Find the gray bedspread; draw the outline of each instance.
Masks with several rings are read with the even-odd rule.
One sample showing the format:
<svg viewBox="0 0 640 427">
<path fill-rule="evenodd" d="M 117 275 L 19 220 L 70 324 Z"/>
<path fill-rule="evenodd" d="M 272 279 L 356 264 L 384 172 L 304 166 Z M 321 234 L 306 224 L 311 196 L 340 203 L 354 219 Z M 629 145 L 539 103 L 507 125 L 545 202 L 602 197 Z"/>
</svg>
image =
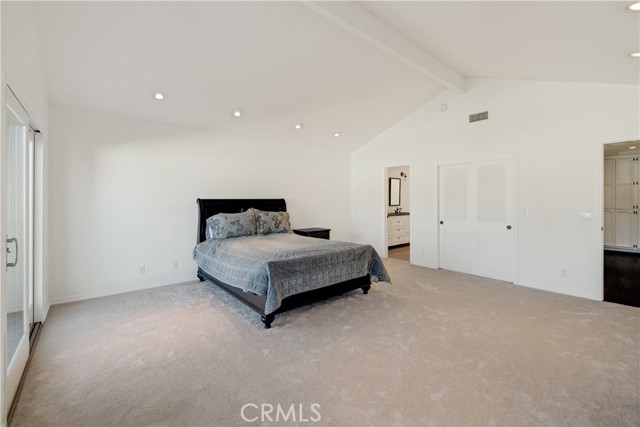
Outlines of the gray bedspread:
<svg viewBox="0 0 640 427">
<path fill-rule="evenodd" d="M 370 274 L 372 281 L 381 281 L 390 282 L 390 278 L 379 256 L 371 245 L 364 245 L 299 236 L 292 233 L 284 233 L 231 238 L 222 240 L 209 239 L 197 245 L 194 250 L 193 256 L 199 267 L 210 275 L 223 283 L 237 287 L 249 292 L 266 297 L 265 313 L 270 314 L 279 308 L 282 300 L 288 296 L 331 285 Z"/>
</svg>

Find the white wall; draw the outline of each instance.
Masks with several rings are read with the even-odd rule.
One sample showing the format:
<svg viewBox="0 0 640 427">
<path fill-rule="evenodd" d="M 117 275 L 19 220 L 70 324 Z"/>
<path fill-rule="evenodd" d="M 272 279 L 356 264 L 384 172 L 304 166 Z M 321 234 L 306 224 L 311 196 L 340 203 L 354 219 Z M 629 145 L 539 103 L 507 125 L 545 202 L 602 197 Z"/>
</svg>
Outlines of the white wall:
<svg viewBox="0 0 640 427">
<path fill-rule="evenodd" d="M 39 178 L 43 179 L 44 191 L 42 211 L 46 212 L 48 205 L 47 173 L 49 114 L 48 100 L 40 49 L 39 38 L 32 6 L 30 2 L 1 2 L 2 14 L 1 28 L 2 58 L 2 70 L 4 74 L 3 86 L 9 84 L 26 110 L 41 132 L 37 137 L 38 144 L 41 144 L 44 163 L 43 170 L 44 176 Z M 44 320 L 49 307 L 48 264 L 44 256 L 44 264 L 38 273 L 35 293 L 43 297 L 36 298 L 35 315 L 36 321 Z M 43 244 L 46 249 L 48 233 L 48 226 L 45 215 L 43 223 Z"/>
<path fill-rule="evenodd" d="M 444 162 L 479 159 L 501 154 L 515 154 L 518 166 L 518 283 L 527 286 L 595 299 L 601 299 L 601 195 L 602 143 L 635 139 L 640 136 L 640 100 L 638 86 L 470 79 L 468 91 L 462 95 L 445 91 L 352 154 L 351 164 L 352 190 L 352 236 L 355 241 L 371 243 L 381 253 L 384 245 L 384 213 L 380 208 L 386 196 L 383 192 L 385 167 L 406 164 L 410 165 L 412 185 L 411 228 L 411 263 L 438 268 L 438 229 L 437 166 Z M 468 114 L 489 110 L 489 121 L 468 124 Z M 584 211 L 593 213 L 593 222 L 580 220 L 579 213 Z M 561 277 L 561 269 L 569 269 L 568 278 Z M 530 217 L 524 219 L 522 212 L 529 209 Z M 448 110 L 441 111 L 441 104 L 448 104 Z"/>
<path fill-rule="evenodd" d="M 332 240 L 348 240 L 350 221 L 350 154 L 311 149 L 288 144 L 272 144 L 261 141 L 245 141 L 231 136 L 54 106 L 51 111 L 52 135 L 55 146 L 51 161 L 52 231 L 52 298 L 54 303 L 194 279 L 196 267 L 191 257 L 196 238 L 197 213 L 196 198 L 285 198 L 293 227 L 326 227 L 332 229 Z M 137 274 L 137 265 L 146 265 L 146 275 Z M 179 270 L 173 270 L 173 260 L 179 261 Z"/>
<path fill-rule="evenodd" d="M 46 136 L 48 132 L 48 102 L 44 75 L 41 60 L 41 55 L 37 29 L 31 4 L 26 2 L 0 2 L 1 14 L 1 55 L 0 59 L 1 79 L 0 85 L 4 88 L 6 84 L 10 85 L 30 115 L 37 124 L 44 135 L 43 142 L 46 143 Z M 43 273 L 44 280 L 35 291 L 42 294 L 42 299 L 35 307 L 36 321 L 44 320 L 49 306 L 48 285 L 46 280 L 47 274 L 46 260 Z M 5 415 L 10 403 L 6 400 L 4 371 L 3 367 L 0 374 L 2 378 L 0 395 L 4 396 L 0 404 L 0 425 L 6 425 Z M 1 342 L 3 349 L 0 359 L 0 366 L 5 366 L 4 358 L 6 342 L 4 319 L 4 314 L 0 318 L 3 332 Z M 0 126 L 0 134 L 4 137 L 5 133 L 4 122 Z M 0 284 L 4 295 L 4 276 Z M 5 236 L 4 229 L 1 229 L 0 235 Z M 2 104 L 4 110 L 5 101 L 3 97 Z M 47 230 L 45 222 L 45 243 Z M 0 194 L 2 191 L 2 185 L 0 181 Z M 45 157 L 48 150 L 44 150 Z M 0 301 L 3 306 L 5 301 Z"/>
<path fill-rule="evenodd" d="M 35 321 L 44 321 L 49 307 L 48 261 L 46 257 L 49 230 L 46 212 L 48 208 L 48 160 L 50 143 L 48 139 L 49 121 L 49 106 L 38 33 L 32 5 L 28 2 L 1 2 L 2 14 L 2 69 L 5 73 L 6 80 L 1 83 L 9 85 L 41 132 L 36 137 L 37 148 L 42 166 L 36 173 L 37 195 L 42 194 L 42 204 L 36 207 L 38 211 L 36 220 L 41 219 L 40 223 L 35 225 L 42 234 L 42 248 L 36 248 L 36 257 L 43 262 L 36 266 L 36 272 L 34 289 L 36 297 L 34 311 Z"/>
<path fill-rule="evenodd" d="M 8 81 L 14 91 L 31 116 L 36 120 L 39 127 L 43 130 L 47 128 L 48 120 L 48 102 L 38 34 L 31 2 L 10 1 L 0 3 L 2 10 L 1 32 L 2 54 L 2 69 L 6 72 Z"/>
</svg>

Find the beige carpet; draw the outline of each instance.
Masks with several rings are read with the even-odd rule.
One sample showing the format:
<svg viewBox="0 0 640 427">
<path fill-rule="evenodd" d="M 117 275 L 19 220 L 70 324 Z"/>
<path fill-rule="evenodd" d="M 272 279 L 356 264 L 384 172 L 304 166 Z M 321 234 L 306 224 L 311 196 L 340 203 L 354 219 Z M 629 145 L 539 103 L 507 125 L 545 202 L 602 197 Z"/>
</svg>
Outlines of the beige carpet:
<svg viewBox="0 0 640 427">
<path fill-rule="evenodd" d="M 640 309 L 548 293 L 463 274 L 414 267 L 405 262 L 386 259 L 394 285 L 375 285 L 368 296 L 356 291 L 324 303 L 278 316 L 271 331 L 263 329 L 257 315 L 211 285 L 194 282 L 52 307 L 38 344 L 12 426 L 186 426 L 287 425 L 324 426 L 528 425 L 577 426 L 637 426 L 640 422 Z M 280 405 L 289 417 L 284 421 L 243 421 L 240 409 L 247 404 L 244 416 L 250 420 L 260 416 L 260 404 Z M 294 403 L 295 414 L 288 412 Z"/>
</svg>

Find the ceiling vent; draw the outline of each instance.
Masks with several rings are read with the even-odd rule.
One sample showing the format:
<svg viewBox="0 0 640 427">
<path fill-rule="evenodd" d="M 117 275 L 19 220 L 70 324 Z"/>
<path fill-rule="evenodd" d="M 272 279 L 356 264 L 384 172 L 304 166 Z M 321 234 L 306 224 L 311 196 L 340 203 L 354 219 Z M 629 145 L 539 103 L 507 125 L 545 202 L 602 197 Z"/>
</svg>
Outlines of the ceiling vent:
<svg viewBox="0 0 640 427">
<path fill-rule="evenodd" d="M 488 111 L 485 111 L 483 112 L 472 114 L 469 115 L 469 123 L 471 123 L 488 119 Z"/>
</svg>

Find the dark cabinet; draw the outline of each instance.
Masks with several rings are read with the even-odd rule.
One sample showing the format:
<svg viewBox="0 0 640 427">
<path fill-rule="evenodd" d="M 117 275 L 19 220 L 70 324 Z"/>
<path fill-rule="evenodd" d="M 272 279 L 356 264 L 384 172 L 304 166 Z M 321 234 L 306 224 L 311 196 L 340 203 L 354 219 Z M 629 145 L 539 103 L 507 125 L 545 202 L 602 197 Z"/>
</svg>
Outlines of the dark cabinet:
<svg viewBox="0 0 640 427">
<path fill-rule="evenodd" d="M 310 237 L 325 239 L 330 240 L 330 229 L 322 228 L 304 228 L 302 229 L 294 229 L 293 232 L 299 235 Z"/>
</svg>

